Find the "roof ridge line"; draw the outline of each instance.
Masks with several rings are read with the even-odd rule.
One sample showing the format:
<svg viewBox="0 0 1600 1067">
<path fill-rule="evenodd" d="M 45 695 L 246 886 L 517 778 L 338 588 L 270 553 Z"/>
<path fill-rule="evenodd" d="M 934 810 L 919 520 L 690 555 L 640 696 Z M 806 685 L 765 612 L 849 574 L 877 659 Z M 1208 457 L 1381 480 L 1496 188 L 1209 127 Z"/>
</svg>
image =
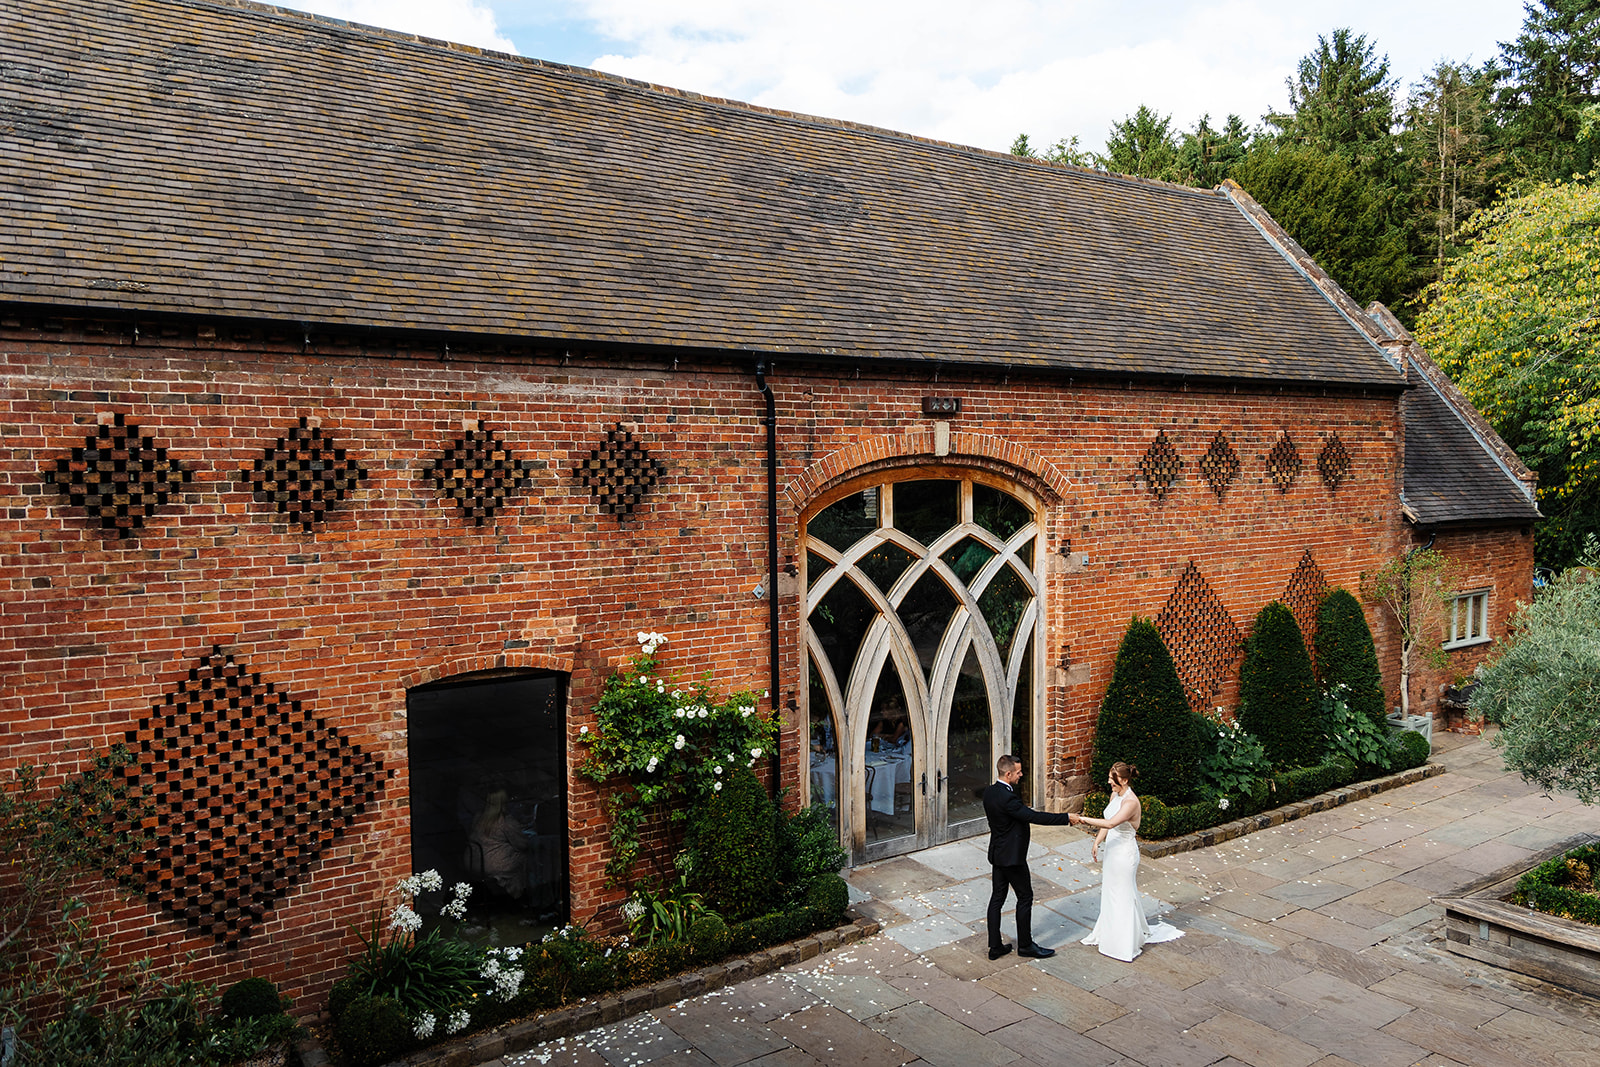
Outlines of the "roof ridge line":
<svg viewBox="0 0 1600 1067">
<path fill-rule="evenodd" d="M 685 100 L 814 125 L 837 128 L 1053 170 L 1079 173 L 1084 175 L 1205 195 L 1215 195 L 1216 190 L 1033 157 L 1018 156 L 1008 152 L 934 138 L 871 124 L 767 106 L 688 90 L 566 63 L 505 52 L 251 0 L 182 0 L 182 2 L 254 12 L 274 17 L 284 17 L 329 27 L 532 67 Z"/>
</svg>

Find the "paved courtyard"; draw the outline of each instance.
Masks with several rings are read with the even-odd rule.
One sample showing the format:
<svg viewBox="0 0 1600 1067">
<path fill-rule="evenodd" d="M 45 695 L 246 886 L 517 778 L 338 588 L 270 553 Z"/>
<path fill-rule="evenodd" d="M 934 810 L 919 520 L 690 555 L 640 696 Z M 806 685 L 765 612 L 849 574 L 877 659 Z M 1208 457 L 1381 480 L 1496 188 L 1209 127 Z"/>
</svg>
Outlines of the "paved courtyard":
<svg viewBox="0 0 1600 1067">
<path fill-rule="evenodd" d="M 630 1067 L 647 1064 L 775 1067 L 924 1064 L 936 1067 L 1136 1067 L 1318 1067 L 1428 1065 L 1563 1067 L 1600 1061 L 1600 1002 L 1449 954 L 1442 949 L 1442 911 L 1430 901 L 1596 825 L 1595 812 L 1566 797 L 1546 798 L 1504 770 L 1497 753 L 1479 738 L 1439 736 L 1434 757 L 1449 773 L 1206 849 L 1141 863 L 1140 884 L 1150 909 L 1187 932 L 1179 941 L 1151 946 L 1129 965 L 1079 945 L 1098 909 L 1098 869 L 1088 862 L 1089 838 L 1076 828 L 1036 828 L 1033 854 L 1036 938 L 1060 952 L 1051 960 L 987 959 L 984 919 L 989 884 L 984 839 L 948 845 L 848 872 L 857 909 L 882 921 L 883 933 L 789 968 L 603 1028 L 489 1062 L 489 1066 Z"/>
</svg>

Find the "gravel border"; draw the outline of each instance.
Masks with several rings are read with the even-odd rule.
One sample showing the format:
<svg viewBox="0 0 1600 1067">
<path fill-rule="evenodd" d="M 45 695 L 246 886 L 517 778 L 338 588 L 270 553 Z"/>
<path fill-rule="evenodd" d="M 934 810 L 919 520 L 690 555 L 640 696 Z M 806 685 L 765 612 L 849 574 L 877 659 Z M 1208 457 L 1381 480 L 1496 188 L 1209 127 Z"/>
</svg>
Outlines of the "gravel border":
<svg viewBox="0 0 1600 1067">
<path fill-rule="evenodd" d="M 880 931 L 879 922 L 859 918 L 849 923 L 760 951 L 652 983 L 595 997 L 453 1041 L 437 1044 L 391 1062 L 406 1067 L 470 1067 L 556 1039 L 567 1037 L 762 975 L 859 941 Z M 328 1067 L 332 1060 L 314 1040 L 300 1043 L 296 1049 L 301 1067 Z"/>
</svg>

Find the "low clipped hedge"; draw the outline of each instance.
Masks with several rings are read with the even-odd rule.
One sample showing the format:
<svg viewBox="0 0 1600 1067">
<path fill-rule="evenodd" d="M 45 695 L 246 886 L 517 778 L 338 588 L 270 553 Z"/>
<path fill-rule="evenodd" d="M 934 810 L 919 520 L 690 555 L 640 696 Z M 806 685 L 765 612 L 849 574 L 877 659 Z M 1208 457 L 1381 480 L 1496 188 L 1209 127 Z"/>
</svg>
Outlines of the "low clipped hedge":
<svg viewBox="0 0 1600 1067">
<path fill-rule="evenodd" d="M 1202 830 L 1331 790 L 1357 780 L 1357 769 L 1348 759 L 1337 757 L 1323 764 L 1279 771 L 1269 779 L 1258 782 L 1250 797 L 1236 798 L 1224 809 L 1215 802 L 1201 802 L 1179 805 L 1169 805 L 1156 796 L 1141 796 L 1142 813 L 1139 837 L 1151 840 L 1184 835 Z M 1109 800 L 1109 794 L 1094 792 L 1085 797 L 1083 814 L 1100 818 Z"/>
<path fill-rule="evenodd" d="M 1595 877 L 1600 868 L 1600 845 L 1590 845 L 1573 850 L 1549 860 L 1524 874 L 1509 898 L 1510 902 L 1544 913 L 1592 925 L 1600 925 L 1600 896 L 1596 895 Z"/>
</svg>

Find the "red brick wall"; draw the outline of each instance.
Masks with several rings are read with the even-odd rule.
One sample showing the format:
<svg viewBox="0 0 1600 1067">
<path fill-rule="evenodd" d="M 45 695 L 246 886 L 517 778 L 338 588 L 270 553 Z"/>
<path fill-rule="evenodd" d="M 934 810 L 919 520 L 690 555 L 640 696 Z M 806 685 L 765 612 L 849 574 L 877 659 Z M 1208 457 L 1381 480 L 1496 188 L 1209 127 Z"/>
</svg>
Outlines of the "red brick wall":
<svg viewBox="0 0 1600 1067">
<path fill-rule="evenodd" d="M 0 556 L 6 600 L 0 623 L 0 714 L 5 760 L 48 761 L 60 772 L 113 741 L 172 690 L 214 643 L 382 759 L 388 776 L 382 798 L 233 953 L 183 934 L 140 902 L 106 905 L 121 957 L 197 955 L 196 977 L 222 981 L 251 970 L 272 974 L 295 996 L 319 996 L 354 944 L 349 928 L 409 866 L 404 698 L 410 685 L 501 665 L 570 670 L 569 735 L 575 739 L 603 676 L 633 652 L 639 629 L 669 634 L 663 662 L 681 676 L 710 671 L 719 689 L 767 688 L 767 603 L 750 595 L 767 568 L 764 404 L 747 367 L 601 358 L 581 351 L 416 349 L 385 339 L 335 344 L 271 330 L 149 325 L 130 327 L 0 318 Z M 974 464 L 1016 475 L 1053 499 L 1047 522 L 1047 770 L 1057 806 L 1081 787 L 1097 705 L 1128 618 L 1158 613 L 1186 564 L 1196 563 L 1241 630 L 1284 586 L 1307 549 L 1331 583 L 1354 588 L 1359 573 L 1397 551 L 1404 534 L 1395 515 L 1402 443 L 1394 398 L 1097 385 L 1014 376 L 925 380 L 779 364 L 770 376 L 779 410 L 781 562 L 795 562 L 802 511 L 865 466 Z M 121 413 L 193 471 L 193 481 L 137 537 L 119 541 L 97 530 L 43 476 L 110 411 Z M 369 471 L 366 483 L 310 535 L 238 488 L 238 474 L 303 416 L 311 416 Z M 492 525 L 470 526 L 420 476 L 421 466 L 458 437 L 464 419 L 479 419 L 533 469 L 531 485 Z M 621 420 L 668 469 L 632 519 L 601 515 L 570 471 Z M 594 789 L 570 778 L 574 918 L 612 920 L 616 893 L 603 887 L 606 830 Z M 798 753 L 799 602 L 793 585 L 781 588 L 784 753 Z M 1174 490 L 1158 502 L 1133 472 L 1157 431 L 1163 429 L 1186 462 Z M 1241 477 L 1219 502 L 1195 465 L 1220 428 L 1241 457 Z M 1281 493 L 1265 475 L 1265 452 L 1287 430 L 1304 463 L 1295 485 Z M 1354 459 L 1350 480 L 1332 493 L 1316 473 L 1322 435 L 1336 432 Z M 960 395 L 947 458 L 935 457 L 934 423 L 919 414 L 922 395 Z M 799 784 L 798 760 L 780 764 L 782 784 Z M 1237 662 L 1217 703 L 1233 704 Z"/>
<path fill-rule="evenodd" d="M 1509 622 L 1521 604 L 1531 600 L 1533 577 L 1533 538 L 1531 525 L 1439 531 L 1432 546 L 1451 560 L 1455 570 L 1457 592 L 1489 589 L 1488 630 L 1491 641 L 1448 650 L 1446 665 L 1436 668 L 1424 665 L 1411 678 L 1410 698 L 1412 714 L 1427 713 L 1435 716 L 1435 728 L 1477 733 L 1480 727 L 1460 712 L 1440 706 L 1439 700 L 1444 687 L 1470 681 L 1474 669 L 1489 657 L 1497 641 L 1509 632 Z M 1390 684 L 1392 704 L 1398 704 L 1398 671 Z M 1419 536 L 1416 543 L 1427 544 L 1427 539 Z M 1433 638 L 1442 645 L 1445 634 Z"/>
</svg>

